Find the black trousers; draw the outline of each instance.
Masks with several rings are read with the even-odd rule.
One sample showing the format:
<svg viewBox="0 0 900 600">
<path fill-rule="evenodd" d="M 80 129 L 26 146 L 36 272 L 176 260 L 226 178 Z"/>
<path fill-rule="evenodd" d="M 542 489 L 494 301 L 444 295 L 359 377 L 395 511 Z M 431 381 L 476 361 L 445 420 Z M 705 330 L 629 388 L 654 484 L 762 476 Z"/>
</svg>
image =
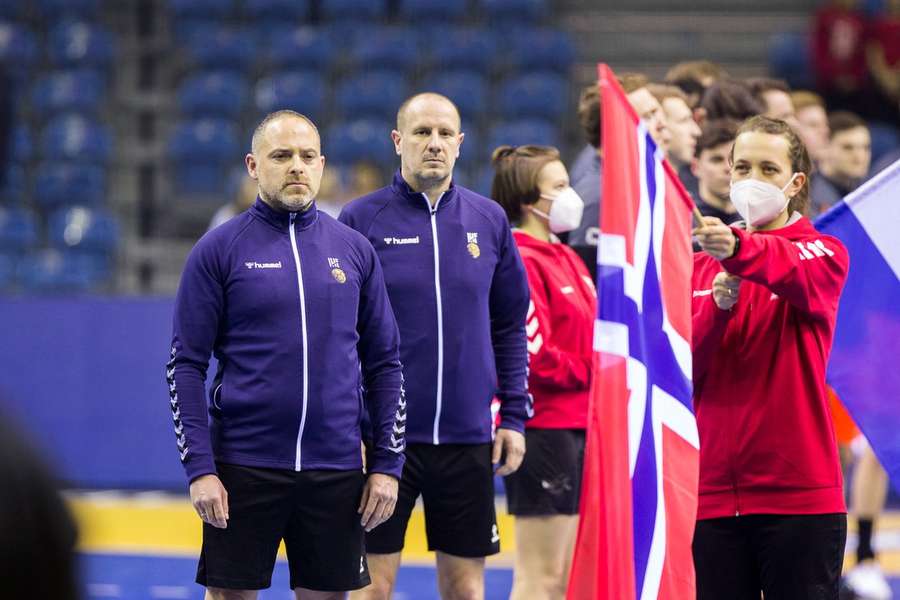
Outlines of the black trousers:
<svg viewBox="0 0 900 600">
<path fill-rule="evenodd" d="M 820 515 L 751 515 L 698 521 L 693 542 L 693 554 L 696 571 L 698 600 L 760 600 L 761 590 L 766 600 L 837 600 L 847 532 L 846 514 L 824 514 Z"/>
</svg>

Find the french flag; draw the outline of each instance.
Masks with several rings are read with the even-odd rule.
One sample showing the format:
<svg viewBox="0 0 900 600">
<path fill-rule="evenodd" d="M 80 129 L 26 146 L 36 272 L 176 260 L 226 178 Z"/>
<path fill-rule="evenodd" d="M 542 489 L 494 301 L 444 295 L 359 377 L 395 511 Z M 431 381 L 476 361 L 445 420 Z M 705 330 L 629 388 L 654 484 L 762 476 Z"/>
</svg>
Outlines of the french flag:
<svg viewBox="0 0 900 600">
<path fill-rule="evenodd" d="M 598 312 L 594 334 L 594 364 L 579 528 L 567 598 L 573 600 L 695 599 L 695 583 L 691 547 L 697 508 L 699 437 L 692 407 L 691 300 L 692 248 L 690 238 L 692 201 L 626 98 L 612 71 L 602 63 L 598 68 L 602 110 L 603 194 L 598 252 Z"/>
<path fill-rule="evenodd" d="M 897 403 L 900 391 L 900 256 L 900 160 L 883 171 L 832 208 L 814 222 L 817 229 L 840 239 L 847 248 L 850 259 L 850 269 L 839 306 L 835 335 L 826 377 L 864 434 L 895 485 L 900 479 L 900 410 Z"/>
</svg>

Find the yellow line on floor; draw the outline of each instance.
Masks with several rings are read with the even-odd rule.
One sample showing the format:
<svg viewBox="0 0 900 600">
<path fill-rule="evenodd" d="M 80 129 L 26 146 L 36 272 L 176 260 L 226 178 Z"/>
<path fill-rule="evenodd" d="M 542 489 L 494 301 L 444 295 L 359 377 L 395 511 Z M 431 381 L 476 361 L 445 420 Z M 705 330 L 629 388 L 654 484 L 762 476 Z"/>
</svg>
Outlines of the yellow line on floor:
<svg viewBox="0 0 900 600">
<path fill-rule="evenodd" d="M 67 499 L 79 525 L 80 532 L 79 549 L 86 552 L 167 554 L 196 556 L 200 549 L 202 528 L 200 520 L 187 500 L 161 496 L 157 497 L 126 496 L 110 497 L 72 494 Z M 422 507 L 416 507 L 410 520 L 405 541 L 404 561 L 433 563 L 433 554 L 428 552 Z M 513 518 L 498 508 L 498 524 L 504 553 L 490 561 L 493 566 L 511 565 L 511 553 L 514 548 Z M 283 545 L 280 552 L 284 556 Z"/>
</svg>

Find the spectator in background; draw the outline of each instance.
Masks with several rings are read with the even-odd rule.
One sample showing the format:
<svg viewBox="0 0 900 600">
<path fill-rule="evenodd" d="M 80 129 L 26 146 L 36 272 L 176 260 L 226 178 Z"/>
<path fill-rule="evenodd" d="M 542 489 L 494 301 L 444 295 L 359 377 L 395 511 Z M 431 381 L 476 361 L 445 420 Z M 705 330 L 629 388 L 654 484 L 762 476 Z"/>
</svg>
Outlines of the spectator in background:
<svg viewBox="0 0 900 600">
<path fill-rule="evenodd" d="M 731 79 L 723 79 L 712 84 L 706 91 L 701 101 L 700 107 L 703 118 L 700 122 L 701 128 L 705 120 L 716 120 L 726 118 L 735 120 L 739 122 L 763 112 L 766 108 L 753 95 L 747 85 L 742 81 Z"/>
<path fill-rule="evenodd" d="M 705 90 L 715 82 L 728 76 L 726 71 L 720 66 L 710 61 L 703 60 L 699 61 L 688 61 L 678 63 L 669 69 L 665 76 L 664 81 L 679 88 L 686 94 L 688 104 L 692 110 L 696 109 L 699 105 Z"/>
<path fill-rule="evenodd" d="M 804 90 L 799 90 L 791 93 L 791 99 L 794 105 L 796 121 L 795 129 L 806 147 L 816 168 L 823 162 L 827 148 L 829 136 L 828 120 L 824 100 L 816 93 Z"/>
<path fill-rule="evenodd" d="M 348 198 L 353 199 L 367 194 L 384 186 L 386 182 L 382 172 L 374 163 L 367 161 L 359 161 L 352 166 L 349 176 L 349 189 L 347 193 Z"/>
<path fill-rule="evenodd" d="M 319 193 L 316 199 L 317 209 L 336 219 L 344 206 L 350 200 L 341 189 L 339 173 L 336 169 L 326 169 L 323 173 Z"/>
<path fill-rule="evenodd" d="M 812 30 L 812 60 L 818 89 L 824 96 L 829 107 L 833 109 L 839 108 L 859 111 L 863 100 L 862 95 L 867 83 L 864 37 L 866 29 L 865 15 L 858 9 L 858 0 L 833 0 L 820 8 L 816 13 Z"/>
<path fill-rule="evenodd" d="M 867 116 L 900 126 L 900 0 L 887 0 L 885 13 L 874 19 L 869 28 L 866 46 L 866 60 L 870 76 L 878 91 L 874 99 L 872 112 Z"/>
<path fill-rule="evenodd" d="M 791 127 L 796 128 L 795 108 L 790 95 L 790 88 L 784 81 L 770 78 L 751 78 L 746 81 L 749 90 L 763 107 L 763 115 L 769 118 L 787 122 Z"/>
<path fill-rule="evenodd" d="M 516 554 L 511 600 L 559 600 L 565 596 L 577 528 L 591 369 L 593 321 L 596 315 L 596 293 L 591 278 L 578 256 L 554 235 L 573 230 L 581 222 L 583 202 L 569 185 L 568 175 L 556 148 L 543 146 L 503 146 L 494 150 L 493 163 L 496 170 L 490 196 L 500 204 L 515 228 L 513 234 L 527 272 L 532 301 L 526 326 L 529 333 L 529 389 L 534 399 L 534 415 L 527 424 L 526 441 L 528 451 L 520 469 L 505 478 L 509 513 L 515 516 Z"/>
<path fill-rule="evenodd" d="M 829 117 L 830 136 L 825 160 L 820 166 L 820 171 L 813 176 L 811 186 L 812 214 L 822 213 L 854 190 L 863 182 L 869 171 L 871 158 L 871 140 L 868 126 L 858 115 L 840 110 Z"/>
<path fill-rule="evenodd" d="M 687 102 L 687 98 L 681 90 L 674 86 L 658 84 L 649 84 L 648 89 L 662 106 L 666 125 L 670 133 L 670 140 L 668 146 L 667 157 L 677 170 L 688 167 L 694 155 L 697 141 L 701 133 L 700 128 L 694 120 L 692 112 Z"/>
<path fill-rule="evenodd" d="M 648 88 L 649 80 L 643 74 L 635 73 L 623 73 L 619 78 L 619 82 L 627 96 L 629 102 L 646 126 L 648 131 L 660 150 L 665 154 L 668 152 L 668 147 L 671 140 L 671 133 L 667 126 L 665 114 L 660 103 L 653 95 Z"/>
<path fill-rule="evenodd" d="M 598 86 L 596 83 L 583 88 L 578 105 L 578 118 L 586 144 L 570 170 L 572 187 L 584 201 L 584 210 L 580 225 L 569 233 L 568 243 L 583 261 L 590 274 L 595 278 L 597 245 L 599 233 L 599 213 L 602 200 L 602 158 L 601 135 L 601 104 Z"/>
<path fill-rule="evenodd" d="M 248 176 L 244 170 L 234 176 L 231 187 L 236 188 L 232 195 L 233 197 L 231 202 L 219 208 L 213 216 L 207 230 L 211 230 L 226 222 L 235 216 L 242 213 L 253 205 L 257 197 L 258 185 L 256 181 Z"/>
<path fill-rule="evenodd" d="M 741 219 L 730 199 L 731 177 L 730 155 L 738 128 L 738 122 L 731 120 L 723 119 L 706 122 L 699 139 L 691 169 L 698 182 L 698 193 L 695 197 L 695 202 L 701 214 L 719 218 L 723 223 L 730 224 Z"/>
<path fill-rule="evenodd" d="M 77 600 L 80 596 L 77 583 L 75 552 L 77 533 L 76 525 L 59 491 L 59 485 L 44 463 L 21 435 L 21 430 L 0 417 L 0 481 L 4 482 L 0 498 L 0 582 L 3 598 L 17 599 L 26 598 L 64 600 Z"/>
</svg>

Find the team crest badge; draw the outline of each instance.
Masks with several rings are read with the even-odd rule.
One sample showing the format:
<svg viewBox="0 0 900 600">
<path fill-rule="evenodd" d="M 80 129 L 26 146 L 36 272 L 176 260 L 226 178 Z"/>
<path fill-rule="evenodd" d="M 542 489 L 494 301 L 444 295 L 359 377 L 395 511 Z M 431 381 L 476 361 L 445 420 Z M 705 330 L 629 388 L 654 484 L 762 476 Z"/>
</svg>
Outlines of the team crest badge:
<svg viewBox="0 0 900 600">
<path fill-rule="evenodd" d="M 345 273 L 342 269 L 338 258 L 333 258 L 329 257 L 328 260 L 332 275 L 337 282 L 342 284 L 346 282 L 347 278 Z"/>
<path fill-rule="evenodd" d="M 467 238 L 468 242 L 467 245 L 467 249 L 471 256 L 475 259 L 479 258 L 480 254 L 480 250 L 477 239 L 478 233 L 476 232 L 467 232 Z"/>
</svg>

